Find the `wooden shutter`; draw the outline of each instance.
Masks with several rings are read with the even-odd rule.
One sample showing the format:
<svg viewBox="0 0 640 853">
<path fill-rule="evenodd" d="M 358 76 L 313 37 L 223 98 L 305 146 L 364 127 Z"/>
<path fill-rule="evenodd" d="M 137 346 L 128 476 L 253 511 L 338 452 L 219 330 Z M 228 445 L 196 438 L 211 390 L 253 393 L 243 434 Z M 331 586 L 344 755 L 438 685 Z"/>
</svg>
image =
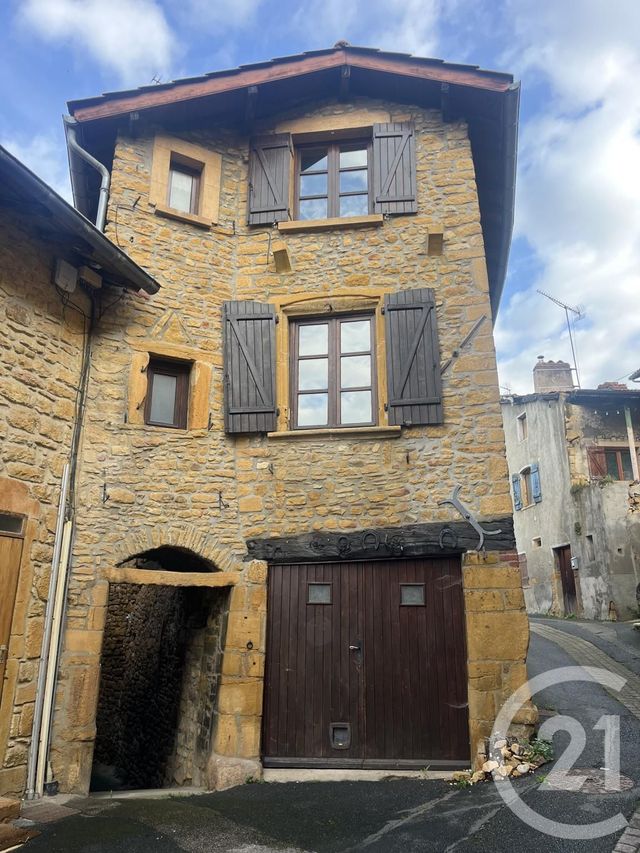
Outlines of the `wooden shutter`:
<svg viewBox="0 0 640 853">
<path fill-rule="evenodd" d="M 400 214 L 417 212 L 415 138 L 413 122 L 379 124 L 373 125 L 373 171 L 374 213 Z"/>
<path fill-rule="evenodd" d="M 268 224 L 289 219 L 289 191 L 293 152 L 290 134 L 277 134 L 253 139 L 250 146 L 249 191 L 249 204 L 248 225 L 262 224 Z"/>
<path fill-rule="evenodd" d="M 275 312 L 272 305 L 249 301 L 234 301 L 223 303 L 224 341 L 225 431 L 229 433 L 273 432 L 276 426 L 275 377 Z"/>
<path fill-rule="evenodd" d="M 386 295 L 384 305 L 386 331 L 388 402 L 389 425 L 441 424 L 443 419 L 439 347 L 434 292 L 431 288 L 420 288 Z"/>
<path fill-rule="evenodd" d="M 590 474 L 594 477 L 605 477 L 607 474 L 607 469 L 605 453 L 604 449 L 599 447 L 589 447 L 587 450 Z"/>
<path fill-rule="evenodd" d="M 512 477 L 513 497 L 515 510 L 518 511 L 522 509 L 521 485 L 520 478 L 520 474 L 513 474 Z"/>
<path fill-rule="evenodd" d="M 531 464 L 530 470 L 532 498 L 535 504 L 541 502 L 542 498 L 540 478 L 538 464 Z"/>
</svg>

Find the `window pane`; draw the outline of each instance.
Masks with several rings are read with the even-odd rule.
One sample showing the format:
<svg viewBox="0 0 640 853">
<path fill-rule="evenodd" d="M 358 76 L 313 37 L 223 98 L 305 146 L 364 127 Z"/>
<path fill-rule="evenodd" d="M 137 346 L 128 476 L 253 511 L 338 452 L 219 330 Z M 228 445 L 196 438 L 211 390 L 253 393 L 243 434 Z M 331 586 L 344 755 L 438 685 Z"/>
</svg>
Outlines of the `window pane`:
<svg viewBox="0 0 640 853">
<path fill-rule="evenodd" d="M 369 204 L 368 195 L 358 195 L 356 196 L 342 196 L 340 199 L 340 217 L 367 215 L 369 212 Z"/>
<path fill-rule="evenodd" d="M 617 480 L 619 477 L 617 457 L 616 451 L 606 451 L 605 455 L 607 466 L 607 474 L 613 478 Z"/>
<path fill-rule="evenodd" d="M 328 389 L 328 358 L 322 358 L 320 359 L 307 359 L 299 361 L 299 371 L 298 386 L 300 390 Z"/>
<path fill-rule="evenodd" d="M 299 325 L 299 355 L 323 355 L 328 353 L 328 325 L 325 323 L 316 325 Z"/>
<path fill-rule="evenodd" d="M 341 393 L 341 424 L 347 424 L 371 423 L 372 418 L 371 391 L 349 391 Z"/>
<path fill-rule="evenodd" d="M 327 199 L 315 199 L 313 200 L 301 200 L 299 203 L 299 218 L 302 220 L 325 219 L 327 218 Z"/>
<path fill-rule="evenodd" d="M 400 584 L 401 598 L 401 605 L 418 606 L 425 604 L 425 591 L 424 584 Z"/>
<path fill-rule="evenodd" d="M 152 397 L 150 411 L 150 420 L 157 423 L 173 424 L 174 420 L 175 402 L 177 378 L 173 376 L 156 373 L 153 375 L 152 388 Z"/>
<path fill-rule="evenodd" d="M 301 172 L 310 171 L 326 170 L 328 165 L 327 160 L 327 151 L 325 147 L 324 149 L 307 150 L 302 152 L 301 157 Z"/>
<path fill-rule="evenodd" d="M 299 427 L 310 426 L 326 426 L 328 422 L 328 394 L 302 394 L 298 396 L 298 417 L 297 422 Z"/>
<path fill-rule="evenodd" d="M 341 385 L 342 389 L 367 386 L 371 386 L 371 357 L 367 355 L 363 356 L 350 356 L 341 358 Z"/>
<path fill-rule="evenodd" d="M 358 320 L 360 321 L 344 322 L 341 323 L 341 352 L 345 353 L 354 352 L 367 352 L 371 350 L 370 329 L 370 320 Z"/>
<path fill-rule="evenodd" d="M 320 174 L 318 175 L 302 175 L 300 181 L 300 196 L 325 195 L 327 194 L 327 174 Z"/>
<path fill-rule="evenodd" d="M 368 187 L 367 172 L 366 170 L 340 172 L 340 192 L 366 192 Z"/>
<path fill-rule="evenodd" d="M 340 168 L 363 166 L 363 167 L 367 167 L 367 147 L 354 150 L 340 150 Z"/>
<path fill-rule="evenodd" d="M 623 450 L 621 453 L 621 460 L 623 472 L 623 476 L 624 480 L 633 480 L 633 474 L 632 470 L 630 452 L 627 450 Z"/>
<path fill-rule="evenodd" d="M 185 212 L 191 212 L 191 201 L 194 176 L 178 170 L 172 169 L 170 175 L 169 205 L 171 208 Z"/>
<path fill-rule="evenodd" d="M 315 583 L 308 583 L 308 603 L 313 604 L 331 604 L 331 584 Z"/>
</svg>

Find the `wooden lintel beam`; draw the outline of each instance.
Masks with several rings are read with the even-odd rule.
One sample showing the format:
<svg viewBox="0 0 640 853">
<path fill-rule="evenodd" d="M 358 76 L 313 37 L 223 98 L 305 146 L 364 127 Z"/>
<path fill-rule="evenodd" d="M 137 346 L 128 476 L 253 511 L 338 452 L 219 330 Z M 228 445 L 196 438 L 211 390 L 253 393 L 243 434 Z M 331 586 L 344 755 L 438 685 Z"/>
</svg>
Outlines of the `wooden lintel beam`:
<svg viewBox="0 0 640 853">
<path fill-rule="evenodd" d="M 340 80 L 338 97 L 340 101 L 346 101 L 349 96 L 351 69 L 349 65 L 342 65 L 340 73 Z"/>
<path fill-rule="evenodd" d="M 233 586 L 237 584 L 239 577 L 236 572 L 187 572 L 132 568 L 128 567 L 111 567 L 103 570 L 103 578 L 112 583 L 126 583 L 144 585 L 159 585 L 177 587 L 203 587 L 216 588 Z"/>
</svg>

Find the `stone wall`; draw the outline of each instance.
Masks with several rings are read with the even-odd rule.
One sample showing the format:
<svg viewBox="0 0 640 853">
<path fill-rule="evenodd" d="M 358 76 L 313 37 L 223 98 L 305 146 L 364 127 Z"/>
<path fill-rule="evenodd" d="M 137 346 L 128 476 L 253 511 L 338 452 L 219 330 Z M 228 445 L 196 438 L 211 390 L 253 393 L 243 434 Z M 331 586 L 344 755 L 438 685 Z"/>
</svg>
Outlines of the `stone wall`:
<svg viewBox="0 0 640 853">
<path fill-rule="evenodd" d="M 482 235 L 470 145 L 464 122 L 443 123 L 438 112 L 362 99 L 350 104 L 324 103 L 305 114 L 282 114 L 255 133 L 292 128 L 340 127 L 342 121 L 415 120 L 419 214 L 389 218 L 379 227 L 281 235 L 290 253 L 292 272 L 278 273 L 269 251 L 270 229 L 246 227 L 248 137 L 219 127 L 179 133 L 182 139 L 211 148 L 223 155 L 218 223 L 208 230 L 156 215 L 149 201 L 153 129 L 142 129 L 136 138 L 120 135 L 115 152 L 107 234 L 116 238 L 163 286 L 153 299 L 125 298 L 103 322 L 95 344 L 80 485 L 84 509 L 77 531 L 71 592 L 74 607 L 71 628 L 85 632 L 88 649 L 101 630 L 89 600 L 102 571 L 146 547 L 175 543 L 206 555 L 212 548 L 240 570 L 249 538 L 315 530 L 344 530 L 454 518 L 451 508 L 437 506 L 460 482 L 463 498 L 476 514 L 488 516 L 511 513 Z M 485 314 L 486 322 L 444 376 L 444 425 L 406 429 L 397 437 L 350 434 L 311 438 L 229 437 L 223 431 L 222 336 L 221 309 L 224 299 L 254 299 L 274 302 L 282 319 L 304 299 L 380 300 L 385 292 L 421 286 L 435 289 L 442 360 L 449 358 L 476 321 Z M 224 657 L 215 752 L 230 756 L 258 758 L 264 657 L 265 571 L 258 565 L 241 571 L 232 594 L 228 640 Z M 140 425 L 127 416 L 138 404 L 141 367 L 136 355 L 147 351 L 181 355 L 211 369 L 210 427 L 183 432 Z M 72 672 L 63 664 L 56 729 L 56 766 L 65 787 L 82 789 L 91 752 L 91 732 L 68 722 Z M 443 255 L 428 254 L 428 229 L 444 230 Z M 84 659 L 84 678 L 90 678 L 97 661 L 91 651 Z M 133 529 L 143 544 L 129 545 L 127 538 Z"/>
<path fill-rule="evenodd" d="M 1 688 L 0 721 L 0 794 L 20 793 L 25 787 L 27 754 L 33 717 L 37 663 L 41 647 L 44 608 L 47 595 L 61 477 L 70 444 L 77 382 L 79 377 L 83 342 L 83 317 L 70 306 L 64 307 L 51 282 L 52 267 L 59 247 L 50 246 L 33 232 L 33 225 L 6 208 L 0 209 L 0 374 L 0 511 L 25 516 L 25 533 L 5 678 Z M 72 300 L 83 310 L 89 310 L 82 293 L 75 293 Z"/>
</svg>

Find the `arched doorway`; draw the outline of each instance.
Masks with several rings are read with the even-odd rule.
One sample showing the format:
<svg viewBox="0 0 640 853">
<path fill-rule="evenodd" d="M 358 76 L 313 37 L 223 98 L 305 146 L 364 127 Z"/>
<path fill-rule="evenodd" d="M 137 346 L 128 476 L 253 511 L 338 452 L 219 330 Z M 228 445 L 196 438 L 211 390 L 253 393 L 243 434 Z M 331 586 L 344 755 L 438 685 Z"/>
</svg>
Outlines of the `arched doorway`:
<svg viewBox="0 0 640 853">
<path fill-rule="evenodd" d="M 120 564 L 120 568 L 142 570 L 135 573 L 141 582 L 111 582 L 103 643 L 91 790 L 115 790 L 204 785 L 206 764 L 211 745 L 230 588 L 181 584 L 181 576 L 214 573 L 217 569 L 211 562 L 183 547 L 161 546 L 135 555 Z M 173 584 L 166 583 L 167 572 L 174 573 Z M 159 573 L 163 573 L 164 581 L 158 584 Z"/>
</svg>

